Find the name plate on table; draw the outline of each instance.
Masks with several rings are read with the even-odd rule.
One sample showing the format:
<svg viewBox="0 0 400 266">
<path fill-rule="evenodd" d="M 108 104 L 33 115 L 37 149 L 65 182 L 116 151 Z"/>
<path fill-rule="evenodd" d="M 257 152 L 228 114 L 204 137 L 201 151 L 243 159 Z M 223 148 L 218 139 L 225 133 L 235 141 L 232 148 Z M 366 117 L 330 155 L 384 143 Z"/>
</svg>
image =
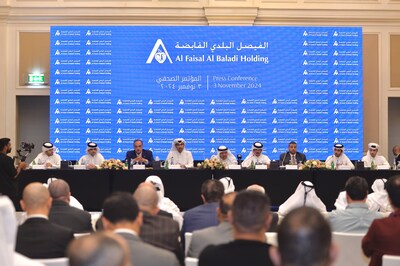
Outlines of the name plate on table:
<svg viewBox="0 0 400 266">
<path fill-rule="evenodd" d="M 132 166 L 132 169 L 137 170 L 145 170 L 145 165 L 144 164 L 140 165 L 141 164 L 136 164 Z"/>
<path fill-rule="evenodd" d="M 379 165 L 377 168 L 377 170 L 386 170 L 390 169 L 390 166 L 383 165 Z"/>
<path fill-rule="evenodd" d="M 86 170 L 87 169 L 86 165 L 73 165 L 73 169 L 76 170 Z"/>
<path fill-rule="evenodd" d="M 255 169 L 258 170 L 263 170 L 268 169 L 268 166 L 266 165 L 255 165 Z"/>
<path fill-rule="evenodd" d="M 37 170 L 41 170 L 46 169 L 45 166 L 46 165 L 32 165 L 32 169 Z"/>
<path fill-rule="evenodd" d="M 285 168 L 287 170 L 297 170 L 298 168 L 298 166 L 296 165 L 286 165 Z"/>
<path fill-rule="evenodd" d="M 233 170 L 241 170 L 241 165 L 230 165 L 229 164 L 228 169 Z"/>
<path fill-rule="evenodd" d="M 351 170 L 350 166 L 346 165 L 340 165 L 342 166 L 338 166 L 337 169 L 340 170 Z"/>
<path fill-rule="evenodd" d="M 169 169 L 175 170 L 176 169 L 184 169 L 178 164 L 179 165 L 173 164 L 175 165 L 169 165 Z"/>
</svg>

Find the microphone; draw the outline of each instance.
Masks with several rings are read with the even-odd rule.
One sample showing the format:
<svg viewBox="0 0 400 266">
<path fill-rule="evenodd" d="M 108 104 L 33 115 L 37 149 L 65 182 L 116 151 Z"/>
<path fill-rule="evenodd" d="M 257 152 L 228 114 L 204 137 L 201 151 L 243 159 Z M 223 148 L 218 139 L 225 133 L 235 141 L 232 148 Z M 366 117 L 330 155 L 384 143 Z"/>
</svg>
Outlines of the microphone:
<svg viewBox="0 0 400 266">
<path fill-rule="evenodd" d="M 241 154 L 237 154 L 237 158 L 239 166 L 242 162 L 242 155 Z"/>
<path fill-rule="evenodd" d="M 284 157 L 282 161 L 282 165 L 280 166 L 284 166 L 284 162 L 286 157 L 288 153 L 289 152 L 285 152 L 285 153 Z"/>
</svg>

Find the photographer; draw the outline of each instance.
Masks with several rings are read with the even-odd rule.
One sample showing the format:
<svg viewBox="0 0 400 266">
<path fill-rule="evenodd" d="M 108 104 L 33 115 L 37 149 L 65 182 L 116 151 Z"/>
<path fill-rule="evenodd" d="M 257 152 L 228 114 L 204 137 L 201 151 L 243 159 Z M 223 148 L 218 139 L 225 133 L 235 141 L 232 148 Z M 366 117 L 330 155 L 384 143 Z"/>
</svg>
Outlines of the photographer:
<svg viewBox="0 0 400 266">
<path fill-rule="evenodd" d="M 6 195 L 12 200 L 16 210 L 21 210 L 19 205 L 18 190 L 18 176 L 21 170 L 26 168 L 27 166 L 25 162 L 20 162 L 16 168 L 15 167 L 13 161 L 14 160 L 10 157 L 6 155 L 11 152 L 12 148 L 9 138 L 1 138 L 0 141 L 0 194 Z"/>
</svg>

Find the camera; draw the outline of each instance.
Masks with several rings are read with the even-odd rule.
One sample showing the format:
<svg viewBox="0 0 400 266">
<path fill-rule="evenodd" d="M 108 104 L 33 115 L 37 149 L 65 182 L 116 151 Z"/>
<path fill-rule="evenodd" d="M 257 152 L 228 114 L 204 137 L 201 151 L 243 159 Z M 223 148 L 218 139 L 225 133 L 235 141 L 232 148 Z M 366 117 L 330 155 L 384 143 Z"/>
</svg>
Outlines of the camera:
<svg viewBox="0 0 400 266">
<path fill-rule="evenodd" d="M 34 144 L 33 143 L 21 142 L 20 147 L 21 148 L 17 149 L 18 157 L 20 160 L 20 161 L 24 162 L 25 161 L 27 157 L 31 152 L 34 148 Z"/>
</svg>

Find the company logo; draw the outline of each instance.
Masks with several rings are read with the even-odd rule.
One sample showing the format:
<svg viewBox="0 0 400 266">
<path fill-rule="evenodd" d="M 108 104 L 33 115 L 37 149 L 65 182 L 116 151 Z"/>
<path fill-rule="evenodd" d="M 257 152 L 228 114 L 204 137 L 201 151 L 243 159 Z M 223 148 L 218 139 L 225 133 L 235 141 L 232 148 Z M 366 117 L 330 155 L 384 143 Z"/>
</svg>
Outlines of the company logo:
<svg viewBox="0 0 400 266">
<path fill-rule="evenodd" d="M 155 44 L 146 62 L 146 64 L 151 64 L 154 58 L 158 63 L 162 64 L 168 59 L 171 64 L 173 63 L 169 54 L 166 48 L 161 39 L 158 39 Z"/>
</svg>

